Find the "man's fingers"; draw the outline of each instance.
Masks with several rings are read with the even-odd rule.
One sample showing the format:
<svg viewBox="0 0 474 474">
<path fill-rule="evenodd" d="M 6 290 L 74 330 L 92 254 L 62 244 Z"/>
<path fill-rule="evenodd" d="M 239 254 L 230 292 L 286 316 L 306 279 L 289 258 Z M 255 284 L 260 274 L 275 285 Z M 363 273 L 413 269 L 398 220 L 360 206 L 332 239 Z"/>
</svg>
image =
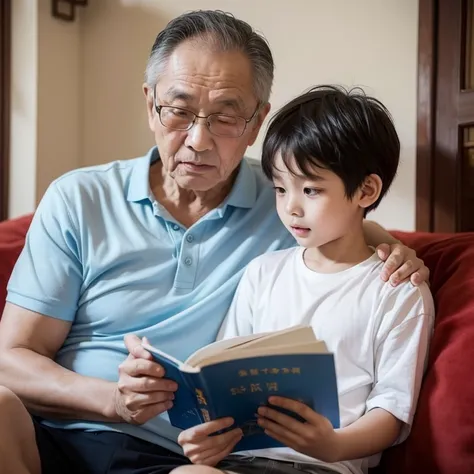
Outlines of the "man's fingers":
<svg viewBox="0 0 474 474">
<path fill-rule="evenodd" d="M 396 270 L 402 265 L 403 261 L 403 256 L 399 250 L 395 249 L 390 255 L 385 262 L 382 269 L 382 277 L 385 281 L 389 279 Z"/>
<path fill-rule="evenodd" d="M 387 259 L 390 254 L 390 245 L 385 243 L 379 245 L 376 250 L 377 250 L 377 254 L 380 259 L 384 261 Z"/>
<path fill-rule="evenodd" d="M 134 424 L 142 424 L 168 410 L 172 407 L 172 401 L 167 401 L 165 402 L 157 403 L 153 403 L 139 410 L 131 411 L 127 421 Z"/>
<path fill-rule="evenodd" d="M 144 409 L 148 406 L 159 403 L 164 403 L 169 401 L 173 403 L 174 397 L 174 392 L 150 392 L 148 393 L 134 393 L 124 396 L 123 405 L 130 411 L 136 411 Z"/>
<path fill-rule="evenodd" d="M 130 355 L 123 363 L 119 365 L 119 373 L 125 373 L 131 377 L 148 376 L 157 378 L 158 377 L 162 377 L 166 374 L 162 366 L 155 362 L 141 358 L 136 358 Z"/>
<path fill-rule="evenodd" d="M 136 358 L 140 358 L 148 360 L 153 360 L 152 355 L 142 347 L 142 341 L 139 337 L 134 334 L 127 334 L 124 338 L 125 345 L 128 351 L 132 356 Z"/>
<path fill-rule="evenodd" d="M 146 394 L 152 392 L 175 392 L 178 387 L 177 383 L 168 379 L 144 376 L 140 377 L 131 377 L 125 372 L 120 374 L 118 382 L 118 388 L 121 393 L 141 393 Z"/>
<path fill-rule="evenodd" d="M 415 286 L 419 286 L 421 283 L 425 282 L 429 285 L 430 270 L 426 267 L 422 267 L 422 268 L 411 275 L 410 279 L 411 283 Z"/>
</svg>

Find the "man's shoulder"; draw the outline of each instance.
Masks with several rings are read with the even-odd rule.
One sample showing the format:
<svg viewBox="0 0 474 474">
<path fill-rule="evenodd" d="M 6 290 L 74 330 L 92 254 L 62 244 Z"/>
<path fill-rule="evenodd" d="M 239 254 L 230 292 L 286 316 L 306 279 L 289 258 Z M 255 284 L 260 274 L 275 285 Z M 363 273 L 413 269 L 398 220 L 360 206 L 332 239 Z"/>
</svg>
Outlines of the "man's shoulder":
<svg viewBox="0 0 474 474">
<path fill-rule="evenodd" d="M 60 188 L 62 190 L 66 190 L 71 188 L 71 186 L 84 188 L 91 187 L 99 187 L 117 180 L 121 181 L 125 177 L 133 170 L 134 166 L 144 159 L 143 157 L 124 160 L 118 160 L 102 164 L 79 168 L 69 171 L 57 178 L 52 182 L 52 186 Z"/>
</svg>

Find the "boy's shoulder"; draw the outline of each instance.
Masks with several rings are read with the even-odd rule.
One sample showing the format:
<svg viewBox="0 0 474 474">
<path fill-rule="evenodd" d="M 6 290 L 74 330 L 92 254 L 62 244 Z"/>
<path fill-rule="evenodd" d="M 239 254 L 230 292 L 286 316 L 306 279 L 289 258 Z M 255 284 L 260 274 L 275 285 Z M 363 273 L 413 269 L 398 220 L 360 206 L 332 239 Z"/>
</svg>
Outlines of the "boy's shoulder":
<svg viewBox="0 0 474 474">
<path fill-rule="evenodd" d="M 286 249 L 271 251 L 260 255 L 250 261 L 247 267 L 247 271 L 252 273 L 260 271 L 268 272 L 282 267 L 286 263 L 294 259 L 298 252 L 302 251 L 302 247 L 292 247 Z"/>
<path fill-rule="evenodd" d="M 382 316 L 388 313 L 403 315 L 408 315 L 425 314 L 434 315 L 434 304 L 432 295 L 428 285 L 424 282 L 418 286 L 414 286 L 409 280 L 404 281 L 395 286 L 381 278 L 384 262 L 374 254 L 368 265 L 364 266 L 364 270 L 363 274 L 359 274 L 353 281 L 353 285 L 358 287 L 356 293 L 363 295 L 364 299 L 371 300 L 374 308 L 378 308 L 377 313 Z"/>
</svg>

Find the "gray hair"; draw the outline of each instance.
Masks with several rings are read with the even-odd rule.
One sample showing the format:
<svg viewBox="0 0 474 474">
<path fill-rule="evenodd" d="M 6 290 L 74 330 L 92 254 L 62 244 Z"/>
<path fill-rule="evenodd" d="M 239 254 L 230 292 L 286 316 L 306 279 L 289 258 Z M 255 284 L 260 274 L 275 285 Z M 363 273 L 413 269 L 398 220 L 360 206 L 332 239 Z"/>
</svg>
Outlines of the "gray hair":
<svg viewBox="0 0 474 474">
<path fill-rule="evenodd" d="M 208 43 L 210 47 L 223 51 L 237 50 L 245 54 L 250 61 L 253 72 L 254 93 L 260 104 L 268 103 L 270 96 L 274 72 L 274 64 L 272 54 L 265 38 L 259 34 L 247 23 L 236 18 L 232 14 L 217 10 L 199 10 L 183 14 L 172 20 L 167 25 L 157 36 L 151 51 L 148 61 L 145 74 L 145 81 L 151 88 L 155 86 L 159 75 L 166 66 L 168 59 L 179 44 L 188 39 L 199 39 Z"/>
</svg>

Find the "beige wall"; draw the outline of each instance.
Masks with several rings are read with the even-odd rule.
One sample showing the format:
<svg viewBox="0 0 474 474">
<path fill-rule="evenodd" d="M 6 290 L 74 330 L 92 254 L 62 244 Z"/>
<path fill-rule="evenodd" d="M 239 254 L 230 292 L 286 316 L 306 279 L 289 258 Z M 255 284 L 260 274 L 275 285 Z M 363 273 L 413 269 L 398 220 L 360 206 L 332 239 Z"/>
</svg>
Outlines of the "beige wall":
<svg viewBox="0 0 474 474">
<path fill-rule="evenodd" d="M 38 12 L 38 86 L 37 149 L 36 200 L 40 200 L 51 180 L 70 170 L 82 166 L 82 137 L 83 133 L 82 98 L 83 77 L 81 51 L 82 40 L 81 31 L 82 22 L 67 23 L 52 18 L 50 1 L 40 0 Z M 80 8 L 77 13 L 82 13 Z"/>
<path fill-rule="evenodd" d="M 267 36 L 275 57 L 276 73 L 272 102 L 274 111 L 285 102 L 311 85 L 319 83 L 337 83 L 349 86 L 360 85 L 383 101 L 393 113 L 402 143 L 402 163 L 398 177 L 389 196 L 372 217 L 389 228 L 413 229 L 415 220 L 415 163 L 417 36 L 417 2 L 413 0 L 295 0 L 289 2 L 264 0 L 173 0 L 102 0 L 91 2 L 81 13 L 80 23 L 55 28 L 56 38 L 69 39 L 60 46 L 55 43 L 56 53 L 72 52 L 69 60 L 69 73 L 60 73 L 76 80 L 77 92 L 61 88 L 55 106 L 46 112 L 50 120 L 64 113 L 64 105 L 69 92 L 73 94 L 72 116 L 63 125 L 67 138 L 58 145 L 37 135 L 42 153 L 39 191 L 63 169 L 77 163 L 88 165 L 140 155 L 153 143 L 147 124 L 141 88 L 144 69 L 149 50 L 158 31 L 174 16 L 196 7 L 226 10 L 249 22 Z M 47 99 L 50 90 L 58 88 L 40 81 L 40 96 Z M 71 143 L 72 154 L 64 163 L 58 159 L 67 143 Z M 259 157 L 261 140 L 249 150 L 249 155 Z M 55 151 L 55 161 L 45 159 L 49 148 Z M 45 124 L 47 138 L 53 136 L 54 127 Z M 52 70 L 55 59 L 49 59 L 47 70 Z M 40 71 L 43 58 L 39 53 Z M 73 33 L 65 33 L 68 27 Z"/>
<path fill-rule="evenodd" d="M 12 30 L 11 137 L 9 208 L 9 216 L 15 217 L 32 211 L 52 180 L 67 171 L 82 165 L 82 92 L 83 80 L 81 66 L 81 22 L 65 23 L 51 17 L 51 5 L 49 0 L 15 0 L 12 4 Z"/>
<path fill-rule="evenodd" d="M 12 66 L 11 97 L 10 150 L 9 216 L 16 216 L 31 211 L 35 205 L 36 195 L 36 155 L 37 91 L 37 66 L 38 62 L 37 51 L 38 26 L 37 21 L 37 4 L 28 0 L 18 0 L 12 3 Z"/>
</svg>

